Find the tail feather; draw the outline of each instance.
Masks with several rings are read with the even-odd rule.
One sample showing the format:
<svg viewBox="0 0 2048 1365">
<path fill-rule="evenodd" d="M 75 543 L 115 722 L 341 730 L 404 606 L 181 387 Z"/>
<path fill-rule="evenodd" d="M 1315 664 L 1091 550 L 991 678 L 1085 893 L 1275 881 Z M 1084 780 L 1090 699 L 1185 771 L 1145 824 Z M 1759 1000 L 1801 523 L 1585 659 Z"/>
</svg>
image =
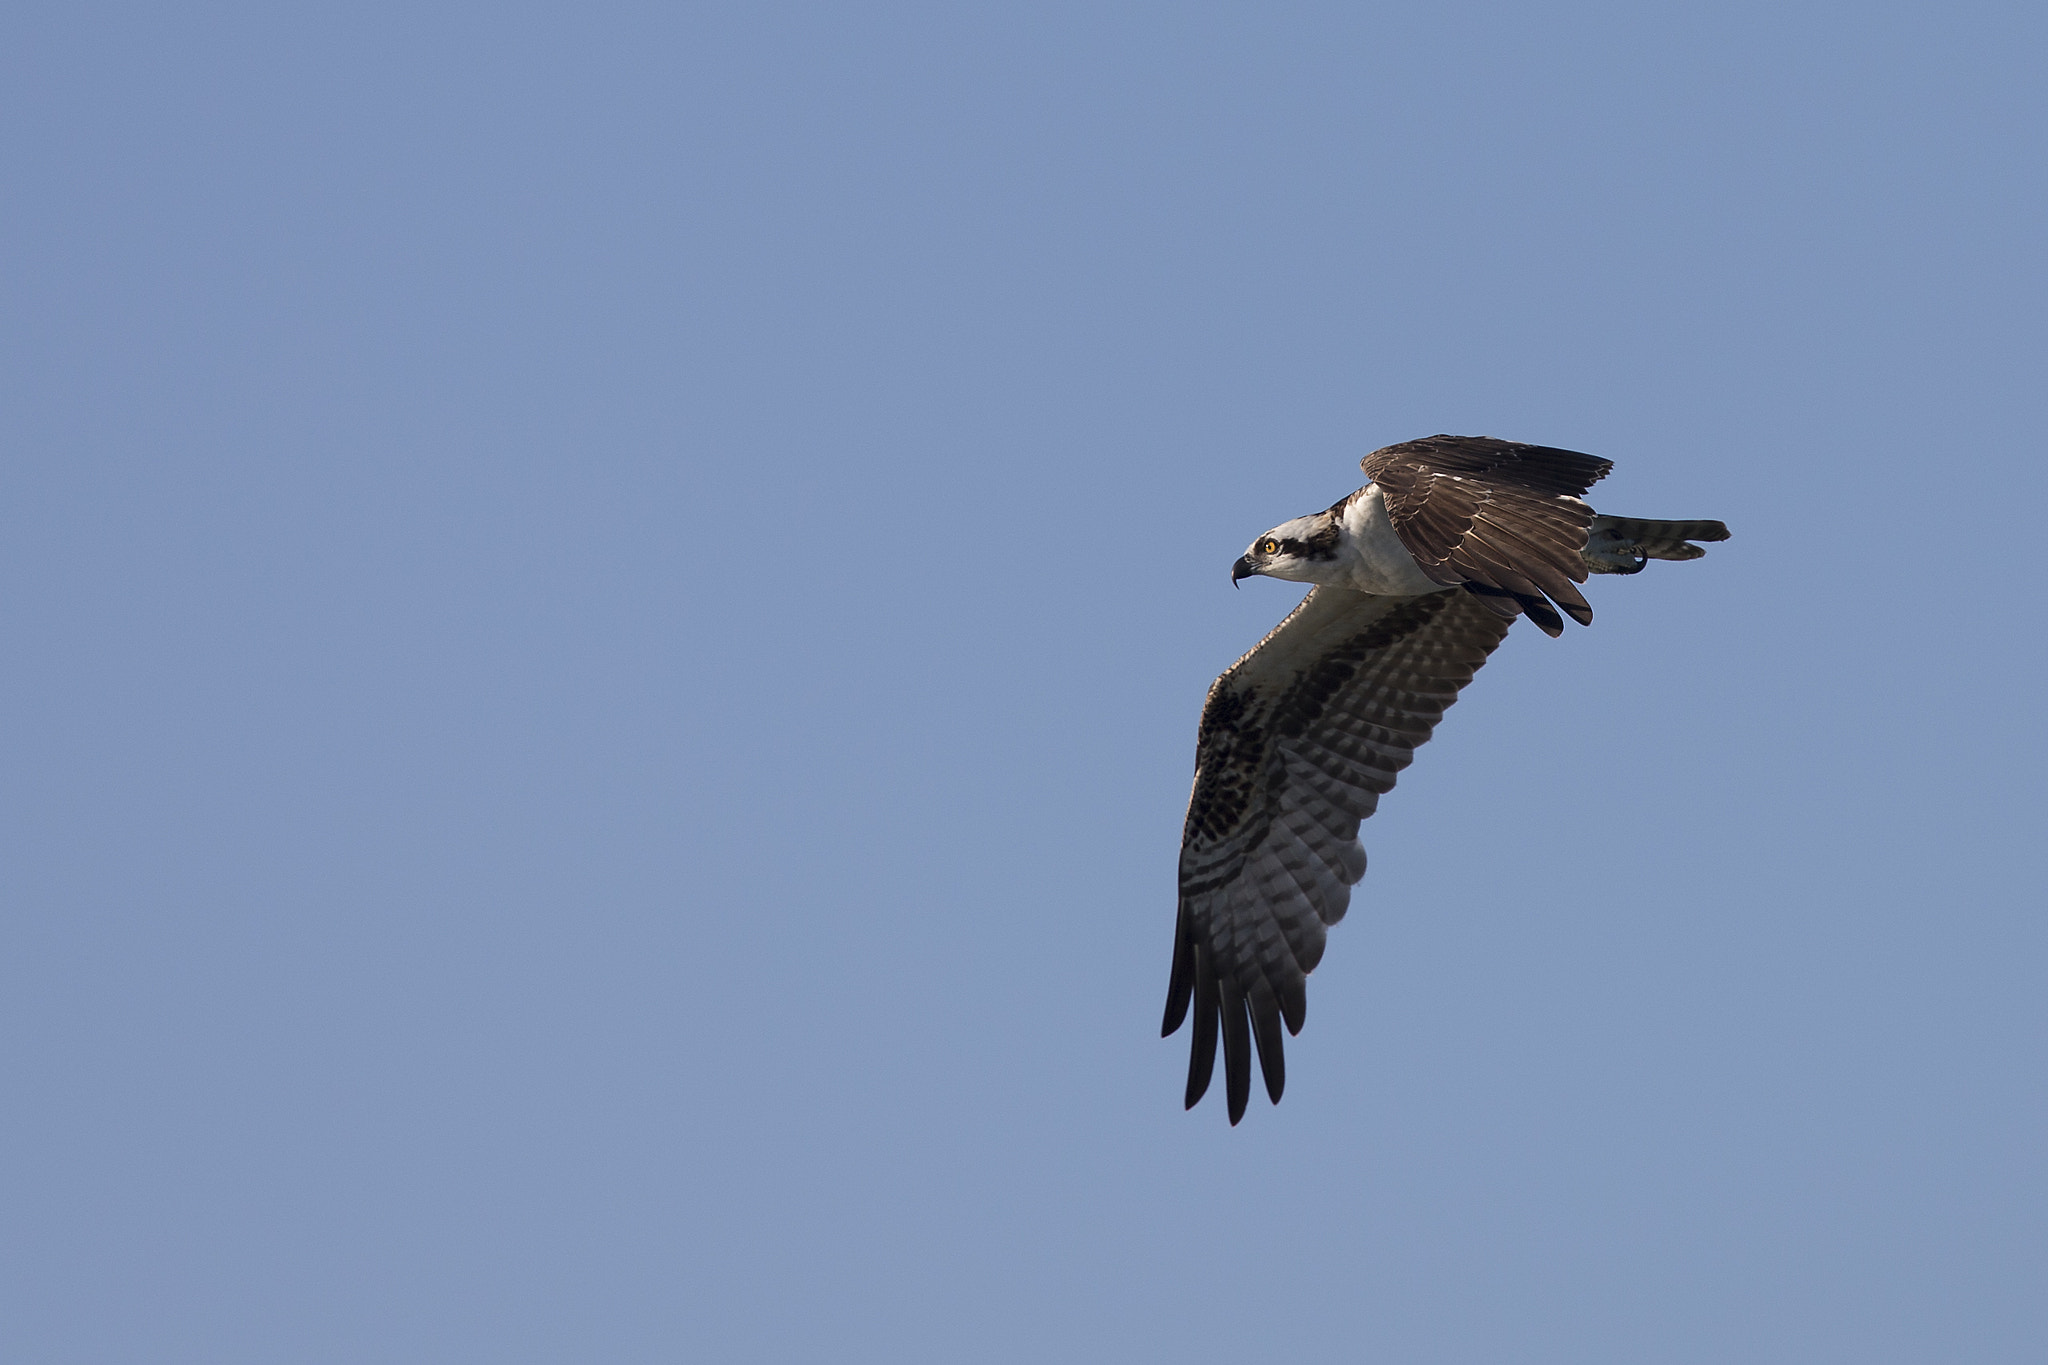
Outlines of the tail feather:
<svg viewBox="0 0 2048 1365">
<path fill-rule="evenodd" d="M 1664 521 L 1595 515 L 1583 556 L 1590 573 L 1625 574 L 1639 572 L 1650 559 L 1681 561 L 1700 558 L 1706 551 L 1691 541 L 1719 542 L 1729 538 L 1729 531 L 1723 522 L 1708 520 Z"/>
</svg>

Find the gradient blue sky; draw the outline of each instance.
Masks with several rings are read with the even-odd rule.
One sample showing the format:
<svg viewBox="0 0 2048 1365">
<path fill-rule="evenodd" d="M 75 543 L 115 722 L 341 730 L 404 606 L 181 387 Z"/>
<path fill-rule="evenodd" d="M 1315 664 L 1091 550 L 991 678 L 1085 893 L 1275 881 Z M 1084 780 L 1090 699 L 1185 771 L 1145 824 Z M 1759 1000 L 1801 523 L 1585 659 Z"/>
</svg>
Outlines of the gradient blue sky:
<svg viewBox="0 0 2048 1365">
<path fill-rule="evenodd" d="M 22 1 L 0 18 L 5 470 L 0 495 L 0 1083 L 0 1355 L 33 1362 L 793 1361 L 2034 1362 L 2048 1337 L 2048 994 L 2039 566 L 2048 376 L 2048 9 L 2016 4 L 133 6 Z M 1598 505 L 1634 515 L 1723 517 L 1736 537 L 1701 562 L 1593 584 L 1598 625 L 1554 641 L 1519 627 L 1365 831 L 1373 866 L 1315 979 L 1283 1106 L 1180 1111 L 1185 1040 L 1160 1041 L 1177 840 L 1202 692 L 1298 591 L 1226 575 L 1253 534 L 1349 491 L 1364 450 L 1441 429 L 1568 445 L 1616 460 Z"/>
</svg>

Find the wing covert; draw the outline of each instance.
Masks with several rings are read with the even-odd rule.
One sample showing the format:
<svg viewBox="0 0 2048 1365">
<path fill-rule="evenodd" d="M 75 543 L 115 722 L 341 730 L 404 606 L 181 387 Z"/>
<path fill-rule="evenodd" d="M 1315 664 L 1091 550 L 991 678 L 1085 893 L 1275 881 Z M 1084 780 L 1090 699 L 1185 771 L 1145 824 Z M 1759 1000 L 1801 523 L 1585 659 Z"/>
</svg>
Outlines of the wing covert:
<svg viewBox="0 0 2048 1365">
<path fill-rule="evenodd" d="M 1563 630 L 1558 608 L 1582 624 L 1591 624 L 1592 610 L 1576 586 L 1588 577 L 1582 554 L 1594 514 L 1581 496 L 1613 467 L 1610 461 L 1577 452 L 1486 438 L 1439 435 L 1382 448 L 1364 457 L 1360 466 L 1381 490 L 1394 529 L 1424 572 L 1447 586 L 1460 585 L 1507 618 L 1523 612 L 1553 637 Z"/>
</svg>

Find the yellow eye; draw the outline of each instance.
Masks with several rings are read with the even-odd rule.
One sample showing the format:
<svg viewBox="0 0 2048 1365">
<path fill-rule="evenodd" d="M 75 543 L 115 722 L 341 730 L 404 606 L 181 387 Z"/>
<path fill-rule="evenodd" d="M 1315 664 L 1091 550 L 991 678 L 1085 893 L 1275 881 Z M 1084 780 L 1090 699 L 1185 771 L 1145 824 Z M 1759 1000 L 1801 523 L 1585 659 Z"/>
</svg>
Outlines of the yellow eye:
<svg viewBox="0 0 2048 1365">
<path fill-rule="evenodd" d="M 1269 556 L 1277 553 L 1279 549 L 1278 542 L 1270 537 L 1260 542 L 1258 548 L 1260 553 Z"/>
</svg>

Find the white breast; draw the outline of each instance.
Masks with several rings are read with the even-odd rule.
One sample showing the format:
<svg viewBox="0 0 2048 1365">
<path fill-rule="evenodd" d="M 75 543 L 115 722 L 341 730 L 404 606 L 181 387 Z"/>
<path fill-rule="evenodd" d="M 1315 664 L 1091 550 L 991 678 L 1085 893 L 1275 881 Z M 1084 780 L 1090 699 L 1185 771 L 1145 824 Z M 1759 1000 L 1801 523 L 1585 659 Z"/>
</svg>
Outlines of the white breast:
<svg viewBox="0 0 2048 1365">
<path fill-rule="evenodd" d="M 1437 592 L 1450 585 L 1436 581 L 1425 574 L 1402 543 L 1386 511 L 1381 489 L 1374 484 L 1360 491 L 1348 504 L 1343 515 L 1349 550 L 1349 586 L 1372 594 L 1406 596 Z"/>
</svg>

